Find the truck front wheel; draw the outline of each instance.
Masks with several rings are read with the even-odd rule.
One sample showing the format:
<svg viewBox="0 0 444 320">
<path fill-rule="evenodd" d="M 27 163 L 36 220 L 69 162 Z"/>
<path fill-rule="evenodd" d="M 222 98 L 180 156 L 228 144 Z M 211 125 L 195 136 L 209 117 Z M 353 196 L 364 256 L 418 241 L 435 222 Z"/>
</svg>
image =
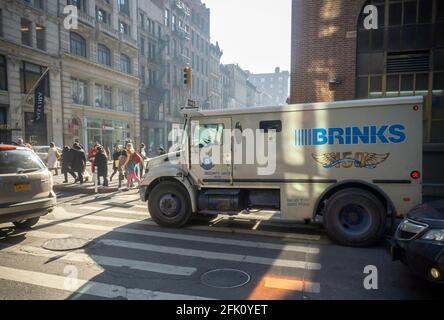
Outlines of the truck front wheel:
<svg viewBox="0 0 444 320">
<path fill-rule="evenodd" d="M 158 225 L 166 227 L 172 227 L 179 228 L 185 225 L 189 221 L 191 214 L 191 207 L 188 193 L 185 188 L 178 183 L 172 182 L 162 182 L 156 186 L 150 193 L 148 201 L 148 207 L 151 217 Z"/>
<path fill-rule="evenodd" d="M 342 245 L 358 247 L 364 247 L 372 245 L 380 240 L 385 229 L 386 219 L 386 211 L 382 203 L 376 196 L 369 192 L 359 189 L 352 188 L 340 191 L 333 195 L 327 202 L 324 215 L 324 224 L 330 238 Z"/>
</svg>

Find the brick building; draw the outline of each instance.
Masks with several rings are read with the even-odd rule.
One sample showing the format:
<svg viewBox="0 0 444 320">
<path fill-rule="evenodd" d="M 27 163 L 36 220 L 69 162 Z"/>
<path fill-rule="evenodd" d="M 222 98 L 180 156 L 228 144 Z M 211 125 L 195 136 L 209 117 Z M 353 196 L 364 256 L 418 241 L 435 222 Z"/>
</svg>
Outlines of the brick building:
<svg viewBox="0 0 444 320">
<path fill-rule="evenodd" d="M 353 99 L 421 95 L 425 96 L 424 129 L 424 154 L 425 182 L 444 185 L 444 176 L 439 164 L 444 162 L 443 156 L 444 152 L 444 1 L 438 0 L 317 0 L 311 1 L 293 0 L 292 25 L 292 58 L 290 94 L 290 103 L 297 103 L 344 100 Z M 377 29 L 364 28 L 364 19 L 370 15 L 363 11 L 369 4 L 377 8 Z"/>
</svg>

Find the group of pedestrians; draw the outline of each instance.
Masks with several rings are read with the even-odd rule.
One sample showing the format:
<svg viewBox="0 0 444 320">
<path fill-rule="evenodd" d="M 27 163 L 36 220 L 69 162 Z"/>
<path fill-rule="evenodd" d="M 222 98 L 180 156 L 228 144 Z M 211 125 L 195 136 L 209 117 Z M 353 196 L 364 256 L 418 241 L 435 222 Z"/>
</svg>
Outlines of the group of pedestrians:
<svg viewBox="0 0 444 320">
<path fill-rule="evenodd" d="M 132 143 L 127 143 L 125 147 L 119 145 L 115 145 L 112 155 L 112 165 L 113 171 L 108 180 L 108 155 L 103 146 L 97 143 L 87 153 L 80 143 L 75 142 L 72 148 L 65 146 L 61 157 L 62 169 L 65 179 L 64 183 L 68 183 L 68 173 L 72 176 L 76 182 L 84 183 L 84 175 L 87 174 L 87 159 L 91 162 L 91 174 L 97 173 L 97 184 L 109 187 L 109 182 L 118 174 L 118 186 L 120 189 L 125 178 L 127 182 L 126 188 L 131 189 L 136 181 L 140 185 L 144 170 L 145 146 L 142 144 L 139 152 L 136 151 Z"/>
</svg>

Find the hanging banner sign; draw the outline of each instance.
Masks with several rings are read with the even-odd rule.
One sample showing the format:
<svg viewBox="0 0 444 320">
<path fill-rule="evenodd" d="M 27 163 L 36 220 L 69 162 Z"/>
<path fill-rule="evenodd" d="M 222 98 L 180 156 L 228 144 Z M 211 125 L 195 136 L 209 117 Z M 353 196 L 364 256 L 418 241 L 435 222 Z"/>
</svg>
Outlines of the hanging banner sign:
<svg viewBox="0 0 444 320">
<path fill-rule="evenodd" d="M 44 116 L 45 93 L 46 83 L 45 79 L 43 78 L 38 85 L 35 90 L 34 97 L 34 121 L 35 123 L 39 123 L 43 120 Z"/>
</svg>

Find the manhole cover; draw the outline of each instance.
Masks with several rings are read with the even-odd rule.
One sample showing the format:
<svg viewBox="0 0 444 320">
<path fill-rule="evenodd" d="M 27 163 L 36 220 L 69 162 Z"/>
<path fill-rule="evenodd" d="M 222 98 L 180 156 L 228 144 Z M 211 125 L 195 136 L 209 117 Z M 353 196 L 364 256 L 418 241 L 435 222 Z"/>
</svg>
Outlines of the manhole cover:
<svg viewBox="0 0 444 320">
<path fill-rule="evenodd" d="M 49 240 L 44 243 L 43 243 L 42 247 L 45 249 L 52 251 L 67 251 L 79 249 L 83 248 L 90 243 L 90 240 L 83 239 L 70 237 L 71 238 L 53 239 Z"/>
<path fill-rule="evenodd" d="M 233 288 L 240 287 L 246 284 L 250 281 L 250 275 L 243 271 L 234 269 L 216 269 L 207 272 L 202 275 L 201 278 L 202 283 L 208 286 L 216 288 Z"/>
</svg>

